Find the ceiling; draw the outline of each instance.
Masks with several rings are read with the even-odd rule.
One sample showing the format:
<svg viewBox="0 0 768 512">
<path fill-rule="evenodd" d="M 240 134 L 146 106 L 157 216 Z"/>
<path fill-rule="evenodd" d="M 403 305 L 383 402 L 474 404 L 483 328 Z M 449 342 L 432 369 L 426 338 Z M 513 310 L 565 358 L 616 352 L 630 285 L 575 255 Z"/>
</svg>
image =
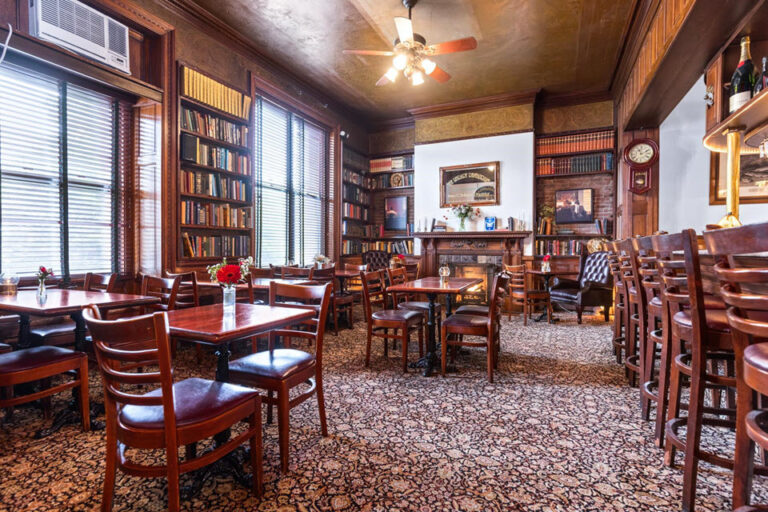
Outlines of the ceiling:
<svg viewBox="0 0 768 512">
<path fill-rule="evenodd" d="M 478 49 L 469 52 L 438 56 L 433 59 L 454 78 L 442 85 L 431 80 L 416 88 L 402 79 L 393 84 L 377 87 L 375 83 L 391 64 L 391 58 L 341 54 L 344 49 L 390 50 L 396 34 L 393 17 L 408 15 L 400 0 L 194 0 L 201 6 L 252 41 L 259 51 L 320 90 L 372 120 L 394 119 L 407 115 L 407 109 L 498 94 L 542 89 L 551 94 L 608 91 L 636 0 L 420 0 L 412 12 L 414 30 L 426 37 L 428 44 L 470 36 L 478 39 Z"/>
</svg>

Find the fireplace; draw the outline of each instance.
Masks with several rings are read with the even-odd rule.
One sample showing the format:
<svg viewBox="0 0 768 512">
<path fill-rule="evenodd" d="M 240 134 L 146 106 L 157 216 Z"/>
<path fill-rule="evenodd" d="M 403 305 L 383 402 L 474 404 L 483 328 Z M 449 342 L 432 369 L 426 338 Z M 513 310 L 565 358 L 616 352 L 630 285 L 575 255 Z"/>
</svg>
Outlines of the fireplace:
<svg viewBox="0 0 768 512">
<path fill-rule="evenodd" d="M 456 301 L 459 305 L 464 304 L 487 304 L 490 300 L 490 287 L 494 275 L 502 270 L 502 256 L 495 255 L 440 254 L 439 259 L 439 265 L 447 264 L 451 271 L 451 276 L 456 277 L 482 279 L 482 283 L 472 287 L 456 297 Z"/>
</svg>

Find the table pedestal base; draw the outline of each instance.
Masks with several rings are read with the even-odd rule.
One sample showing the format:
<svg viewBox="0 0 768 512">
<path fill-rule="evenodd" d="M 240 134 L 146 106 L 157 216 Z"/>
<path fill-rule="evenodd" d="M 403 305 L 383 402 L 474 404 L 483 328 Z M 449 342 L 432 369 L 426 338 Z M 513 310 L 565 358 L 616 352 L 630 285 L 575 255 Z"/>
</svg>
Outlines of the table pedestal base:
<svg viewBox="0 0 768 512">
<path fill-rule="evenodd" d="M 37 431 L 33 437 L 36 439 L 41 439 L 49 436 L 58 431 L 65 426 L 81 424 L 81 417 L 79 409 L 79 400 L 76 399 L 69 402 L 68 406 L 54 416 L 50 427 L 44 428 Z M 105 429 L 105 423 L 94 419 L 105 414 L 103 403 L 92 403 L 90 406 L 90 428 L 97 431 Z"/>
<path fill-rule="evenodd" d="M 187 475 L 188 482 L 181 487 L 181 499 L 187 500 L 198 495 L 204 486 L 212 479 L 218 477 L 231 478 L 240 485 L 251 490 L 253 484 L 252 475 L 244 470 L 245 462 L 250 460 L 249 450 L 245 447 L 240 447 L 213 463 Z"/>
</svg>

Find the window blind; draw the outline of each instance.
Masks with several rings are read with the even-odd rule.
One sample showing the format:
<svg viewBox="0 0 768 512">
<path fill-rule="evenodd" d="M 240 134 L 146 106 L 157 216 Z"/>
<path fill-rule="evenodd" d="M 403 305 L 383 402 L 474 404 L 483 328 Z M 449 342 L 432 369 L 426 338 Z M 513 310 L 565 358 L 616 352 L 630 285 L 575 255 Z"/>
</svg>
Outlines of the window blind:
<svg viewBox="0 0 768 512">
<path fill-rule="evenodd" d="M 303 265 L 311 263 L 316 254 L 325 252 L 326 244 L 328 172 L 328 134 L 326 130 L 283 108 L 263 98 L 258 98 L 256 105 L 256 176 L 255 180 L 257 203 L 257 260 L 260 265 L 280 265 L 292 262 Z"/>
<path fill-rule="evenodd" d="M 126 106 L 110 96 L 14 65 L 5 64 L 0 69 L 0 271 L 9 274 L 32 275 L 40 264 L 53 268 L 57 275 L 64 278 L 89 271 L 108 272 L 116 269 L 117 239 L 116 225 L 118 172 L 125 163 L 121 150 L 125 137 L 119 130 L 128 130 Z"/>
</svg>

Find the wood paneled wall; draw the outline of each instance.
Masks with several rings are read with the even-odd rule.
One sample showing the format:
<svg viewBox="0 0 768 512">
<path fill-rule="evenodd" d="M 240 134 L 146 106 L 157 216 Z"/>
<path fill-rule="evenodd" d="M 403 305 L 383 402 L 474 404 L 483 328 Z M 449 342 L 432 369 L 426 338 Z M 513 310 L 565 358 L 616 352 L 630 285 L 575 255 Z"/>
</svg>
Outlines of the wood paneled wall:
<svg viewBox="0 0 768 512">
<path fill-rule="evenodd" d="M 620 175 L 618 180 L 620 189 L 619 194 L 619 204 L 617 208 L 617 215 L 619 215 L 618 238 L 624 238 L 628 236 L 643 236 L 652 234 L 658 230 L 659 222 L 659 166 L 658 162 L 652 167 L 652 177 L 651 190 L 643 194 L 635 194 L 629 191 L 629 168 L 623 161 L 622 154 L 627 144 L 637 138 L 649 138 L 659 144 L 659 131 L 657 127 L 652 129 L 620 132 L 617 151 Z"/>
</svg>

